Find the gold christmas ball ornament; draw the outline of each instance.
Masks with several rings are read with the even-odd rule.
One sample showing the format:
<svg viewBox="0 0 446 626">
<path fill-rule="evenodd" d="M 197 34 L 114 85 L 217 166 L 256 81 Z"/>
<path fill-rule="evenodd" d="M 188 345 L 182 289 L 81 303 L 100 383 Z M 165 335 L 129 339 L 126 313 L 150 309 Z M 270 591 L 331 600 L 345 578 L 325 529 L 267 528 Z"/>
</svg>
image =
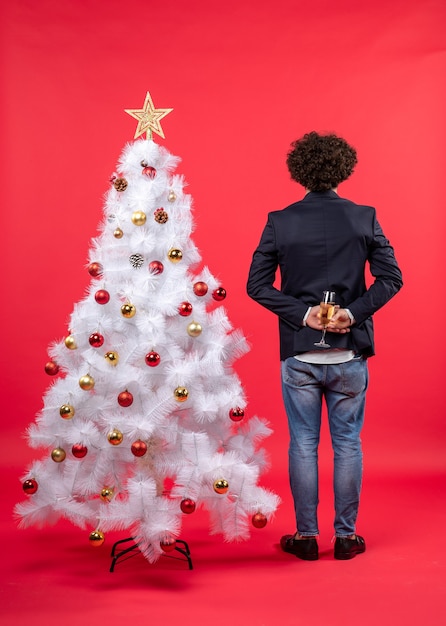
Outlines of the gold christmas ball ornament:
<svg viewBox="0 0 446 626">
<path fill-rule="evenodd" d="M 126 318 L 133 318 L 136 313 L 136 307 L 129 303 L 127 303 L 121 306 L 121 314 Z"/>
<path fill-rule="evenodd" d="M 89 374 L 82 376 L 79 380 L 79 386 L 84 390 L 90 390 L 94 388 L 95 382 L 93 378 Z"/>
<path fill-rule="evenodd" d="M 114 494 L 114 490 L 110 487 L 106 486 L 101 490 L 100 496 L 102 501 L 106 502 L 110 502 L 113 498 Z"/>
<path fill-rule="evenodd" d="M 119 360 L 119 356 L 117 352 L 113 351 L 108 351 L 104 356 L 107 361 L 112 365 L 115 366 L 118 364 Z"/>
<path fill-rule="evenodd" d="M 186 387 L 184 387 L 178 386 L 174 391 L 174 396 L 177 402 L 185 402 L 188 398 L 189 393 Z"/>
<path fill-rule="evenodd" d="M 170 190 L 168 196 L 168 201 L 170 202 L 174 202 L 176 199 L 176 195 L 174 191 L 175 190 Z"/>
<path fill-rule="evenodd" d="M 171 248 L 169 251 L 167 256 L 172 263 L 177 263 L 181 261 L 183 257 L 183 254 L 181 250 L 177 248 Z"/>
<path fill-rule="evenodd" d="M 229 488 L 229 483 L 224 479 L 219 479 L 214 482 L 213 487 L 214 491 L 219 494 L 226 494 Z"/>
<path fill-rule="evenodd" d="M 63 419 L 71 419 L 73 418 L 75 414 L 75 410 L 73 406 L 69 404 L 65 404 L 61 406 L 59 411 L 60 415 Z"/>
<path fill-rule="evenodd" d="M 64 461 L 66 457 L 66 453 L 64 449 L 59 447 L 54 449 L 53 449 L 51 453 L 51 457 L 54 462 L 59 463 Z"/>
<path fill-rule="evenodd" d="M 124 234 L 122 229 L 118 227 L 114 230 L 113 235 L 116 239 L 120 239 L 123 237 L 123 233 Z"/>
<path fill-rule="evenodd" d="M 115 428 L 116 429 L 114 429 L 108 433 L 107 438 L 110 444 L 116 446 L 121 444 L 123 440 L 123 435 L 121 431 Z"/>
<path fill-rule="evenodd" d="M 202 331 L 202 326 L 198 322 L 192 321 L 187 327 L 187 333 L 192 337 L 196 337 L 200 335 Z"/>
<path fill-rule="evenodd" d="M 146 214 L 142 211 L 135 211 L 132 215 L 131 219 L 134 225 L 139 226 L 141 226 L 145 224 L 147 218 Z"/>
<path fill-rule="evenodd" d="M 97 547 L 101 546 L 104 542 L 105 541 L 105 537 L 103 533 L 98 530 L 94 530 L 96 531 L 91 532 L 89 537 L 89 541 L 91 545 Z"/>
<path fill-rule="evenodd" d="M 71 350 L 73 350 L 77 349 L 77 345 L 73 336 L 69 335 L 71 336 L 66 337 L 64 342 L 66 347 Z"/>
</svg>

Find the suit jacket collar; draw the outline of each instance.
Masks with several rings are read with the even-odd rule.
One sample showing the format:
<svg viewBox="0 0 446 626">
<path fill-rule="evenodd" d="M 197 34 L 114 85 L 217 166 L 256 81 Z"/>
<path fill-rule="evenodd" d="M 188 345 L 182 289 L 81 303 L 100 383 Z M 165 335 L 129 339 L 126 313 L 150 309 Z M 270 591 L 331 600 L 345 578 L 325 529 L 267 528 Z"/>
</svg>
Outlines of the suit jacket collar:
<svg viewBox="0 0 446 626">
<path fill-rule="evenodd" d="M 334 191 L 330 189 L 331 190 L 323 191 L 312 191 L 306 194 L 304 198 L 304 200 L 310 199 L 315 198 L 313 199 L 320 198 L 339 198 L 339 195 Z"/>
</svg>

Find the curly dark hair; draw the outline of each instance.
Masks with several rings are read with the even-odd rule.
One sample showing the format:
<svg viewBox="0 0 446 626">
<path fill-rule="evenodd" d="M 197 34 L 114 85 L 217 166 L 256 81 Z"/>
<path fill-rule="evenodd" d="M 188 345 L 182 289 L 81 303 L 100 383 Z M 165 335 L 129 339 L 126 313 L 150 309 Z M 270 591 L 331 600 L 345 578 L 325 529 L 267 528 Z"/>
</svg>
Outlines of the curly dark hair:
<svg viewBox="0 0 446 626">
<path fill-rule="evenodd" d="M 292 179 L 311 191 L 325 191 L 336 187 L 353 173 L 357 160 L 356 150 L 343 139 L 333 134 L 321 135 L 313 131 L 290 144 L 292 148 L 288 153 L 286 163 Z"/>
</svg>

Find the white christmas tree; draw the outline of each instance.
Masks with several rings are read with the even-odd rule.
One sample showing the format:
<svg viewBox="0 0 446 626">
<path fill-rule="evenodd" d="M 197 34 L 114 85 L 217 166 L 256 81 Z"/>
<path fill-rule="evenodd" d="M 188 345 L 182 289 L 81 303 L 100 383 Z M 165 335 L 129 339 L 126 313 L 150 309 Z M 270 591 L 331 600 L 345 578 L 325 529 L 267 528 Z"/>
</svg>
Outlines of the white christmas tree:
<svg viewBox="0 0 446 626">
<path fill-rule="evenodd" d="M 221 302 L 227 293 L 202 262 L 192 238 L 191 197 L 184 192 L 185 180 L 174 172 L 179 160 L 152 140 L 152 130 L 164 137 L 159 121 L 172 109 L 155 109 L 148 92 L 143 109 L 126 111 L 139 121 L 134 141 L 125 146 L 105 200 L 103 220 L 90 248 L 88 271 L 92 278 L 85 298 L 74 306 L 67 338 L 51 345 L 46 370 L 55 379 L 44 395 L 43 408 L 28 430 L 29 446 L 46 449 L 46 457 L 31 464 L 22 481 L 27 500 L 15 506 L 21 526 L 53 522 L 63 515 L 81 528 L 89 528 L 91 544 L 102 545 L 105 531 L 126 529 L 150 562 L 176 547 L 183 517 L 202 506 L 209 510 L 211 533 L 222 533 L 227 541 L 249 537 L 251 524 L 261 529 L 272 516 L 279 503 L 278 496 L 257 484 L 267 462 L 260 442 L 272 432 L 262 418 L 245 416 L 247 400 L 232 363 L 249 349 L 242 333 L 232 328 Z"/>
</svg>

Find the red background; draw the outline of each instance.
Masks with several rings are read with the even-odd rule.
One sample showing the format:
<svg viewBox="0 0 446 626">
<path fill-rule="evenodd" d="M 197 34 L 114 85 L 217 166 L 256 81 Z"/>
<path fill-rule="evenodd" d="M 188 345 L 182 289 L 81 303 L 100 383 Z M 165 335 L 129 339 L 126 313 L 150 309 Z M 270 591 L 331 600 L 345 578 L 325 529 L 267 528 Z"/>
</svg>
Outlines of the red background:
<svg viewBox="0 0 446 626">
<path fill-rule="evenodd" d="M 87 250 L 102 215 L 103 196 L 124 144 L 132 139 L 137 124 L 123 109 L 140 108 L 149 89 L 156 107 L 175 110 L 161 122 L 167 139 L 156 139 L 183 160 L 177 172 L 184 173 L 194 200 L 196 228 L 193 237 L 212 273 L 220 278 L 229 295 L 225 303 L 232 325 L 243 330 L 253 349 L 235 365 L 248 395 L 250 413 L 269 419 L 275 434 L 266 441 L 273 467 L 263 483 L 281 491 L 287 516 L 282 525 L 291 524 L 286 473 L 287 435 L 280 393 L 277 321 L 244 294 L 249 263 L 269 211 L 279 209 L 303 196 L 303 190 L 289 179 L 284 160 L 291 141 L 310 130 L 338 132 L 357 148 L 360 162 L 351 180 L 340 186 L 340 194 L 358 202 L 376 206 L 383 229 L 392 242 L 405 279 L 404 289 L 375 317 L 377 356 L 370 361 L 371 380 L 364 437 L 367 478 L 404 480 L 407 485 L 418 476 L 444 480 L 446 427 L 442 384 L 445 338 L 441 315 L 445 303 L 444 267 L 445 75 L 445 3 L 441 0 L 376 0 L 372 3 L 349 0 L 286 0 L 166 1 L 16 0 L 1 8 L 2 164 L 1 252 L 2 258 L 2 463 L 8 470 L 11 506 L 23 497 L 18 479 L 34 455 L 21 436 L 39 409 L 49 380 L 43 371 L 49 343 L 66 335 L 68 316 L 88 285 Z M 426 532 L 430 515 L 421 504 L 403 523 Z M 329 473 L 331 457 L 325 430 L 321 456 L 322 471 Z"/>
</svg>

